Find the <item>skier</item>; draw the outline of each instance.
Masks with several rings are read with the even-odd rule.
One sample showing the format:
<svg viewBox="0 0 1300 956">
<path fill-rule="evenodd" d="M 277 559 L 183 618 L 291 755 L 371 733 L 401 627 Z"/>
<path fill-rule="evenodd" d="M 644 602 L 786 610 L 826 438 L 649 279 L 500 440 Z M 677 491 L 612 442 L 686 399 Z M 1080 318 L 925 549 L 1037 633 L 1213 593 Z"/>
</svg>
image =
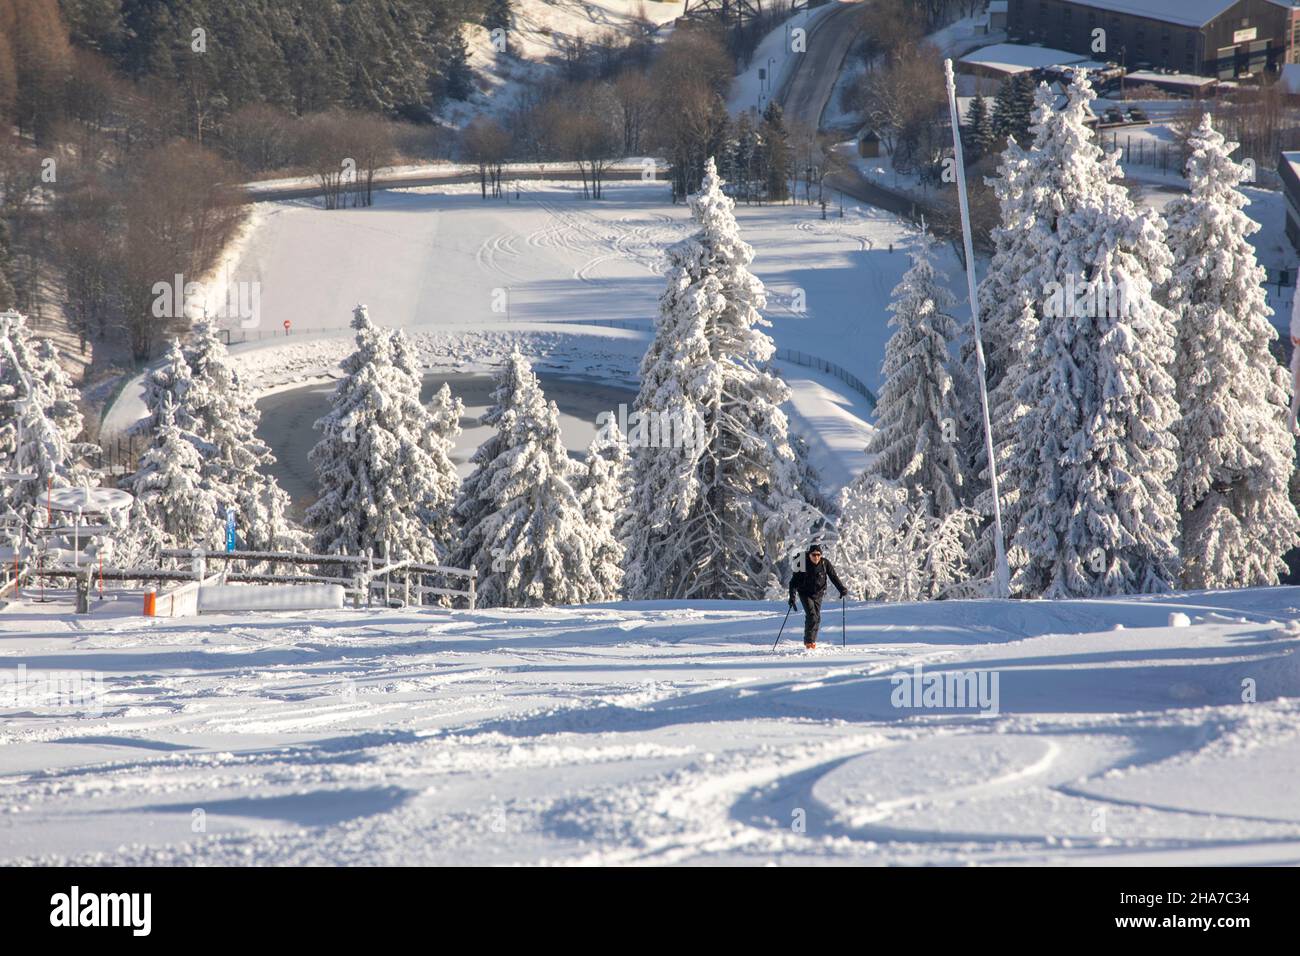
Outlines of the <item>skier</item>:
<svg viewBox="0 0 1300 956">
<path fill-rule="evenodd" d="M 805 613 L 804 642 L 806 648 L 813 649 L 816 645 L 816 638 L 820 624 L 822 599 L 826 591 L 828 578 L 838 588 L 840 598 L 847 594 L 847 588 L 840 580 L 830 562 L 823 559 L 821 546 L 814 544 L 806 552 L 804 569 L 796 571 L 792 576 L 789 587 L 789 605 L 791 610 L 796 608 L 796 592 L 802 599 Z"/>
</svg>

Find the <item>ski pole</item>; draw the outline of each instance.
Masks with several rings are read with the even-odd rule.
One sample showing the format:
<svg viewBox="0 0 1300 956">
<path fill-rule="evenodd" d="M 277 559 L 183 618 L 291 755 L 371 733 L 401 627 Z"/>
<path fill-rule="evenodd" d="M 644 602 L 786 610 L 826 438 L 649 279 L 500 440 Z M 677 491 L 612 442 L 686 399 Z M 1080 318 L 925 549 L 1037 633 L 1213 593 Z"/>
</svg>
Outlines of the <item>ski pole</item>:
<svg viewBox="0 0 1300 956">
<path fill-rule="evenodd" d="M 781 626 L 778 636 L 772 647 L 772 651 L 775 651 L 783 633 L 784 627 L 788 619 L 790 613 L 793 608 L 792 606 L 788 606 L 786 615 Z"/>
<path fill-rule="evenodd" d="M 842 648 L 846 646 L 846 594 L 841 594 L 842 604 Z"/>
</svg>

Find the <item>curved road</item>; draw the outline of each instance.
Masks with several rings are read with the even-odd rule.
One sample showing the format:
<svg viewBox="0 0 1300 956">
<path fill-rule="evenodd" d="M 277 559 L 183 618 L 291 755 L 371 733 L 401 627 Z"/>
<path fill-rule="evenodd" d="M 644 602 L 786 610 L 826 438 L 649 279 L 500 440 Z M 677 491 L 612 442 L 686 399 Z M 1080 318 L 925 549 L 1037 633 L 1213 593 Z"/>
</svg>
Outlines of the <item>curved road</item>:
<svg viewBox="0 0 1300 956">
<path fill-rule="evenodd" d="M 806 52 L 801 56 L 776 95 L 787 117 L 794 117 L 813 128 L 820 129 L 822 116 L 833 92 L 844 61 L 861 28 L 860 20 L 862 8 L 860 0 L 831 0 L 841 7 L 818 18 L 808 35 Z"/>
<path fill-rule="evenodd" d="M 809 33 L 807 51 L 795 65 L 777 95 L 786 115 L 821 130 L 821 121 L 834 90 L 848 52 L 861 30 L 860 17 L 863 3 L 871 0 L 831 0 L 841 7 L 820 18 Z M 932 231 L 943 233 L 942 219 L 933 212 L 927 203 L 888 190 L 862 176 L 855 168 L 849 167 L 830 174 L 825 180 L 828 186 L 847 195 L 915 222 L 925 216 Z"/>
</svg>

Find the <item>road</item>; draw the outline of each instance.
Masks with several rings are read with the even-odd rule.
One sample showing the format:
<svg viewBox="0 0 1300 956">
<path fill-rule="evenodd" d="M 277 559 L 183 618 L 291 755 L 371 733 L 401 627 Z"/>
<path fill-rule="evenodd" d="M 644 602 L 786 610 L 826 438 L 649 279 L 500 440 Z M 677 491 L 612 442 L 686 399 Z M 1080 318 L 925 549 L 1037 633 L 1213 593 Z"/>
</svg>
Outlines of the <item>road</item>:
<svg viewBox="0 0 1300 956">
<path fill-rule="evenodd" d="M 840 2 L 841 9 L 830 12 L 816 22 L 808 37 L 808 51 L 795 65 L 777 95 L 787 118 L 822 130 L 822 120 L 849 51 L 861 30 L 860 21 L 863 0 L 859 2 Z M 937 218 L 927 204 L 883 188 L 864 177 L 856 169 L 846 168 L 828 175 L 825 183 L 832 189 L 915 222 L 925 216 L 932 228 Z"/>
<path fill-rule="evenodd" d="M 787 118 L 797 120 L 815 128 L 821 128 L 821 119 L 835 87 L 841 68 L 851 46 L 860 31 L 861 2 L 839 2 L 840 8 L 818 19 L 807 36 L 807 51 L 798 61 L 776 96 Z"/>
</svg>

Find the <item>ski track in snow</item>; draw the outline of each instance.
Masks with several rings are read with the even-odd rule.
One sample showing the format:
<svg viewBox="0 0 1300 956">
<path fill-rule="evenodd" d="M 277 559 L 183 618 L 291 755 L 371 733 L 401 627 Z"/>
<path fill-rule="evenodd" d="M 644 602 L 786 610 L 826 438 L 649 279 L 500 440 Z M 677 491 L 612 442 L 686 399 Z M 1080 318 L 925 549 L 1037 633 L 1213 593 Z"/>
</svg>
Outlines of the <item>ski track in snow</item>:
<svg viewBox="0 0 1300 956">
<path fill-rule="evenodd" d="M 867 863 L 929 864 L 1248 863 L 1300 861 L 1300 811 L 1293 798 L 1300 767 L 1300 635 L 1300 590 L 1277 589 L 1076 602 L 959 602 L 850 608 L 844 649 L 830 619 L 819 650 L 805 653 L 792 636 L 774 653 L 770 643 L 782 616 L 770 605 L 718 602 L 465 612 L 380 610 L 151 621 L 136 617 L 136 600 L 105 601 L 89 619 L 74 620 L 56 605 L 11 607 L 0 615 L 0 668 L 103 674 L 102 713 L 49 710 L 47 700 L 0 703 L 0 861 L 11 863 L 193 864 L 464 863 L 534 864 Z M 892 707 L 893 674 L 988 670 L 1000 676 L 999 714 Z M 1255 681 L 1258 703 L 1240 700 L 1244 678 Z M 1167 626 L 1175 609 L 1191 615 L 1192 627 Z"/>
</svg>

